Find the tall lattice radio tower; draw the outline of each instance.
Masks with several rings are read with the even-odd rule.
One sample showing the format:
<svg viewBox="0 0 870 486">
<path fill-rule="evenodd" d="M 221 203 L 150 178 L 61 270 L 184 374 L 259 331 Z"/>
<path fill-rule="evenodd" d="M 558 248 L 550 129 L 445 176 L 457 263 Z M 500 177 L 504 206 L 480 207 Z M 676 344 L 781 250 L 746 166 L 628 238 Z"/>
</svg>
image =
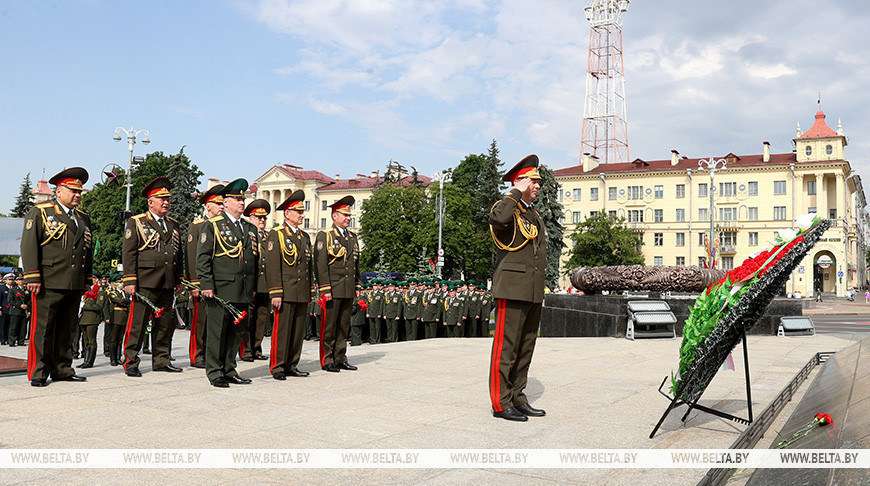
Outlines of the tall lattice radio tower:
<svg viewBox="0 0 870 486">
<path fill-rule="evenodd" d="M 628 147 L 622 36 L 624 15 L 628 8 L 630 0 L 589 0 L 584 10 L 587 18 L 591 25 L 587 69 L 583 124 L 582 130 L 580 163 L 582 164 L 583 154 L 588 153 L 597 157 L 602 164 L 625 162 L 629 162 L 629 151 Z"/>
</svg>

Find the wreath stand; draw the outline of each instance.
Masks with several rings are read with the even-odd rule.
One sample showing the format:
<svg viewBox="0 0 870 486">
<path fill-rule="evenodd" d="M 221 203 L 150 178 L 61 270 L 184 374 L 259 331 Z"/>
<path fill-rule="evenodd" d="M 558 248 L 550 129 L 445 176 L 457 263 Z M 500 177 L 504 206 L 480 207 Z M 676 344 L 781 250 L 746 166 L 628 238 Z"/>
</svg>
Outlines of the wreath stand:
<svg viewBox="0 0 870 486">
<path fill-rule="evenodd" d="M 704 412 L 742 424 L 747 425 L 753 423 L 750 377 L 746 335 L 745 328 L 742 332 L 743 351 L 745 374 L 745 380 L 748 414 L 748 418 L 745 419 L 725 412 L 701 405 L 697 403 L 704 391 L 693 401 L 685 401 L 680 399 L 676 396 L 672 397 L 661 390 L 669 378 L 666 376 L 662 382 L 658 390 L 662 395 L 671 401 L 655 427 L 649 436 L 651 440 L 663 423 L 671 411 L 684 404 L 688 406 L 688 409 L 682 417 L 680 422 L 685 422 L 690 412 L 694 409 Z"/>
</svg>

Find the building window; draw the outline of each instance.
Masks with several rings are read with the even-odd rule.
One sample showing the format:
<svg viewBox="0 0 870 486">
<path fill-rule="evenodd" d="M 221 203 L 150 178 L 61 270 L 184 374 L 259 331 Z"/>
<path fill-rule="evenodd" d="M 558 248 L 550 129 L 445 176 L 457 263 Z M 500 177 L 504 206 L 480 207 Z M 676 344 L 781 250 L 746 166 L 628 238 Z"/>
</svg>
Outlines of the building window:
<svg viewBox="0 0 870 486">
<path fill-rule="evenodd" d="M 663 233 L 654 233 L 654 246 L 663 246 Z"/>
<path fill-rule="evenodd" d="M 828 144 L 825 149 L 826 155 L 830 156 L 833 152 L 833 148 L 832 145 Z"/>
<path fill-rule="evenodd" d="M 706 257 L 698 257 L 698 266 L 699 266 L 703 268 L 706 266 Z"/>
<path fill-rule="evenodd" d="M 719 195 L 725 197 L 735 196 L 737 191 L 737 186 L 736 182 L 724 182 L 719 184 L 719 188 L 720 192 Z"/>
<path fill-rule="evenodd" d="M 805 149 L 806 156 L 811 156 L 813 151 L 812 152 L 812 147 L 809 145 L 807 145 Z"/>
<path fill-rule="evenodd" d="M 684 198 L 685 196 L 685 184 L 677 184 L 676 187 L 676 198 Z"/>
<path fill-rule="evenodd" d="M 681 256 L 677 256 L 679 257 L 676 257 L 676 266 L 685 266 L 685 257 Z"/>
<path fill-rule="evenodd" d="M 615 218 L 617 217 L 617 211 L 615 210 L 608 210 L 608 217 Z"/>
<path fill-rule="evenodd" d="M 590 211 L 590 217 L 594 217 L 598 215 L 598 211 L 596 210 L 592 210 L 594 211 Z"/>
<path fill-rule="evenodd" d="M 748 235 L 748 245 L 751 246 L 758 246 L 758 232 L 749 232 Z"/>
<path fill-rule="evenodd" d="M 807 194 L 810 195 L 816 195 L 817 193 L 816 181 L 814 180 L 809 180 L 811 181 L 807 181 Z"/>
<path fill-rule="evenodd" d="M 748 194 L 751 196 L 757 196 L 758 194 L 758 182 L 756 181 L 752 181 L 748 182 Z"/>
<path fill-rule="evenodd" d="M 833 220 L 837 218 L 837 210 L 835 209 L 829 209 L 829 219 Z"/>
<path fill-rule="evenodd" d="M 581 189 L 579 188 L 575 188 L 573 191 L 573 197 L 574 201 L 580 201 L 581 199 Z"/>
<path fill-rule="evenodd" d="M 786 207 L 784 206 L 774 206 L 774 220 L 786 220 Z"/>
<path fill-rule="evenodd" d="M 663 257 L 661 256 L 654 256 L 654 264 L 655 266 L 659 266 L 663 265 Z"/>
<path fill-rule="evenodd" d="M 322 228 L 326 228 L 326 218 L 321 218 L 320 227 Z"/>
<path fill-rule="evenodd" d="M 628 222 L 643 222 L 643 210 L 629 210 L 628 213 Z"/>
<path fill-rule="evenodd" d="M 590 201 L 597 201 L 599 192 L 598 188 L 591 188 L 590 191 Z"/>
<path fill-rule="evenodd" d="M 774 181 L 774 194 L 777 195 L 785 195 L 786 193 L 786 181 Z"/>
<path fill-rule="evenodd" d="M 638 200 L 643 198 L 643 186 L 629 186 L 627 191 L 629 200 Z"/>
<path fill-rule="evenodd" d="M 748 207 L 747 218 L 750 221 L 757 221 L 758 219 L 758 207 Z"/>
<path fill-rule="evenodd" d="M 817 208 L 815 207 L 809 207 L 807 212 L 810 214 L 817 213 Z"/>
<path fill-rule="evenodd" d="M 681 247 L 685 246 L 685 233 L 676 233 L 676 245 L 677 247 Z"/>
<path fill-rule="evenodd" d="M 664 218 L 663 217 L 663 209 L 655 209 L 654 212 L 654 221 L 657 222 L 663 222 Z"/>
<path fill-rule="evenodd" d="M 326 209 L 327 211 L 327 201 L 325 200 L 322 201 L 322 206 L 321 210 L 325 211 Z"/>
<path fill-rule="evenodd" d="M 310 210 L 310 201 L 304 201 L 304 210 L 306 211 Z"/>
<path fill-rule="evenodd" d="M 608 188 L 608 199 L 611 200 L 616 200 L 617 198 L 617 188 L 615 187 L 612 187 Z"/>
<path fill-rule="evenodd" d="M 563 193 L 561 190 L 557 190 L 557 198 L 558 202 L 562 202 L 563 200 Z"/>
<path fill-rule="evenodd" d="M 731 221 L 736 220 L 736 216 L 737 210 L 736 208 L 719 208 L 719 219 L 722 221 Z"/>
<path fill-rule="evenodd" d="M 733 247 L 737 245 L 737 233 L 731 231 L 721 232 L 721 244 L 725 246 L 731 246 Z"/>
<path fill-rule="evenodd" d="M 705 238 L 705 232 L 699 232 L 698 235 L 698 246 L 704 246 Z"/>
<path fill-rule="evenodd" d="M 354 228 L 356 227 L 355 222 L 355 218 L 351 218 L 350 220 L 349 227 Z"/>
<path fill-rule="evenodd" d="M 305 218 L 304 221 L 304 229 L 309 229 L 310 225 L 310 220 L 309 218 Z"/>
<path fill-rule="evenodd" d="M 662 199 L 663 197 L 663 185 L 655 185 L 654 188 L 654 197 L 657 199 Z"/>
<path fill-rule="evenodd" d="M 582 222 L 582 216 L 581 212 L 577 211 L 573 211 L 572 214 L 572 223 L 574 224 L 578 224 Z"/>
<path fill-rule="evenodd" d="M 733 270 L 734 268 L 734 257 L 726 256 L 728 257 L 722 257 L 722 269 L 728 271 Z"/>
<path fill-rule="evenodd" d="M 685 209 L 676 209 L 676 221 L 679 222 L 684 222 L 685 220 Z"/>
<path fill-rule="evenodd" d="M 707 183 L 699 183 L 698 186 L 698 197 L 702 198 L 704 197 L 708 197 L 708 193 L 707 189 L 708 187 Z"/>
<path fill-rule="evenodd" d="M 699 221 L 708 221 L 709 219 L 708 209 L 706 208 L 699 208 L 698 217 Z"/>
</svg>

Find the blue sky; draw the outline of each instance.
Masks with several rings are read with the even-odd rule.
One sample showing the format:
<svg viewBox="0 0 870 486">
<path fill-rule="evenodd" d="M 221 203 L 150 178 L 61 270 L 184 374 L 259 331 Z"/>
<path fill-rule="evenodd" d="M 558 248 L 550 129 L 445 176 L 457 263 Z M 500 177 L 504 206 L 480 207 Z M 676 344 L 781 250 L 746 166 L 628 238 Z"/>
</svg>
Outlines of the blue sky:
<svg viewBox="0 0 870 486">
<path fill-rule="evenodd" d="M 467 153 L 483 153 L 496 138 L 507 166 L 534 152 L 552 169 L 574 165 L 578 159 L 589 25 L 578 0 L 445 0 L 157 1 L 153 2 L 0 0 L 0 168 L 0 213 L 9 211 L 24 175 L 30 171 L 34 181 L 69 166 L 84 165 L 96 181 L 105 164 L 127 164 L 127 145 L 111 141 L 116 126 L 150 130 L 151 145 L 136 144 L 136 155 L 158 150 L 175 154 L 181 146 L 208 177 L 254 179 L 274 164 L 290 163 L 344 177 L 380 169 L 392 158 L 427 175 L 456 164 Z M 760 153 L 766 139 L 775 153 L 790 152 L 797 122 L 805 131 L 812 125 L 818 93 L 832 129 L 840 118 L 849 141 L 846 157 L 864 178 L 870 177 L 870 121 L 868 117 L 870 54 L 866 39 L 870 8 L 866 1 L 633 1 L 626 15 L 624 40 L 630 155 L 648 160 L 669 158 L 671 148 L 690 158 Z"/>
</svg>

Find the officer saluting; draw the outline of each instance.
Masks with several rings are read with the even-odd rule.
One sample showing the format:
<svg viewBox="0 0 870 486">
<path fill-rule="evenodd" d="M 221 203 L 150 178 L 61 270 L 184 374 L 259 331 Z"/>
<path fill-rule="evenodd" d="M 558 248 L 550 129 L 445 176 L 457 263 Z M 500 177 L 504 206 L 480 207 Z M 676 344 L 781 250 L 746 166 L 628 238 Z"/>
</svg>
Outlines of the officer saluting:
<svg viewBox="0 0 870 486">
<path fill-rule="evenodd" d="M 271 340 L 272 344 L 270 355 L 270 370 L 274 379 L 285 380 L 287 376 L 303 377 L 308 376 L 309 372 L 297 370 L 297 366 L 301 356 L 307 313 L 307 306 L 314 292 L 312 276 L 312 267 L 313 256 L 309 236 L 298 227 L 304 218 L 304 191 L 296 190 L 276 209 L 284 212 L 284 225 L 270 232 L 266 246 L 266 275 L 271 303 L 275 313 Z"/>
<path fill-rule="evenodd" d="M 534 349 L 541 313 L 544 291 L 544 277 L 547 255 L 547 243 L 545 225 L 540 215 L 531 204 L 540 189 L 540 176 L 537 170 L 538 156 L 529 155 L 508 172 L 503 179 L 512 183 L 511 191 L 491 209 L 489 220 L 493 240 L 497 250 L 492 295 L 497 301 L 497 319 L 490 365 L 490 395 L 494 416 L 516 421 L 527 421 L 529 416 L 544 416 L 545 412 L 530 406 L 523 391 L 527 383 L 528 371 Z"/>
<path fill-rule="evenodd" d="M 236 368 L 236 356 L 248 319 L 237 319 L 214 297 L 218 296 L 241 312 L 246 310 L 252 301 L 256 287 L 258 272 L 258 240 L 256 226 L 241 219 L 245 207 L 244 200 L 248 182 L 244 179 L 236 179 L 228 184 L 221 192 L 225 211 L 203 223 L 197 250 L 196 269 L 200 282 L 200 295 L 206 299 L 208 318 L 205 359 L 207 378 L 214 387 L 227 388 L 231 384 L 249 384 L 252 380 L 239 377 Z"/>
<path fill-rule="evenodd" d="M 122 247 L 122 259 L 124 274 L 122 280 L 125 292 L 133 297 L 137 292 L 159 308 L 163 308 L 162 315 L 157 316 L 150 306 L 134 297 L 131 302 L 126 331 L 124 370 L 127 376 L 141 377 L 139 351 L 146 336 L 146 330 L 149 319 L 152 323 L 152 371 L 181 372 L 181 368 L 173 366 L 170 361 L 171 341 L 175 326 L 172 309 L 173 293 L 180 291 L 183 272 L 179 228 L 177 221 L 167 216 L 170 206 L 170 195 L 171 183 L 167 177 L 156 177 L 142 191 L 142 196 L 147 198 L 148 211 L 134 216 L 127 220 Z"/>
<path fill-rule="evenodd" d="M 45 387 L 49 377 L 56 381 L 86 381 L 85 377 L 76 375 L 72 367 L 72 337 L 82 295 L 88 282 L 92 277 L 93 246 L 91 241 L 90 222 L 88 216 L 77 208 L 81 202 L 82 186 L 88 179 L 88 171 L 79 167 L 63 170 L 48 181 L 56 186 L 56 200 L 36 205 L 27 212 L 21 242 L 21 252 L 25 283 L 31 294 L 31 325 L 28 349 L 28 377 L 32 386 Z"/>
<path fill-rule="evenodd" d="M 223 209 L 223 199 L 220 193 L 224 188 L 224 184 L 217 184 L 202 194 L 199 198 L 199 202 L 205 206 L 206 212 L 206 218 L 193 221 L 188 228 L 186 251 L 185 273 L 187 280 L 195 286 L 199 286 L 199 279 L 196 272 L 196 260 L 200 234 L 205 221 L 221 213 Z M 189 356 L 191 366 L 197 368 L 205 368 L 204 356 L 205 352 L 206 326 L 206 314 L 205 306 L 200 305 L 200 294 L 198 289 L 191 289 L 190 293 L 192 298 L 193 312 L 191 319 L 191 327 L 189 345 Z"/>
<path fill-rule="evenodd" d="M 356 200 L 351 196 L 345 196 L 331 205 L 333 226 L 317 233 L 315 255 L 317 278 L 319 289 L 326 303 L 321 323 L 320 357 L 322 369 L 331 372 L 338 372 L 343 369 L 356 371 L 357 367 L 349 364 L 346 357 L 347 337 L 350 323 L 352 302 L 361 288 L 358 266 L 359 249 L 356 235 L 347 229 L 350 222 L 350 208 Z"/>
</svg>

